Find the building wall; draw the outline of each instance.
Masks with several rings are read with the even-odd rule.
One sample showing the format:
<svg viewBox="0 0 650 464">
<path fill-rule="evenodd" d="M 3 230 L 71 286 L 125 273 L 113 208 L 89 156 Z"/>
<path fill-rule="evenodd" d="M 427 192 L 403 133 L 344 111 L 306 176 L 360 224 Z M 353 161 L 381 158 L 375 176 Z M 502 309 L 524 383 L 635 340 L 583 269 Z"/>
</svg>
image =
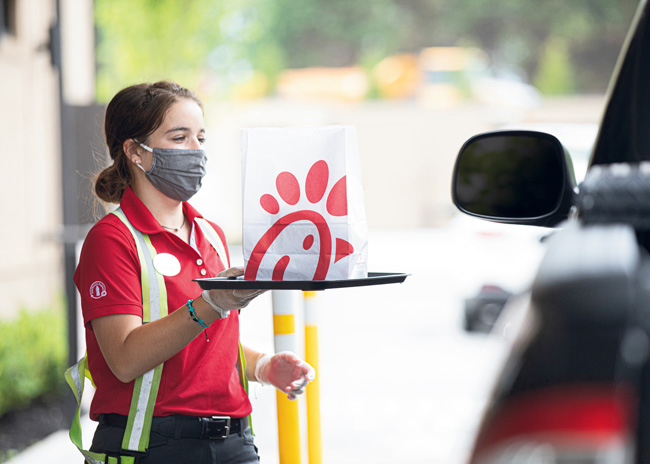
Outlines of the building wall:
<svg viewBox="0 0 650 464">
<path fill-rule="evenodd" d="M 55 2 L 42 0 L 3 0 L 12 3 L 15 9 L 15 32 L 0 37 L 0 127 L 3 135 L 0 144 L 0 202 L 2 211 L 0 225 L 0 317 L 13 317 L 21 307 L 33 309 L 44 307 L 63 291 L 62 248 L 57 238 L 60 232 L 61 216 L 61 189 L 58 88 L 57 74 L 52 67 L 48 47 L 49 29 L 56 16 Z"/>
</svg>

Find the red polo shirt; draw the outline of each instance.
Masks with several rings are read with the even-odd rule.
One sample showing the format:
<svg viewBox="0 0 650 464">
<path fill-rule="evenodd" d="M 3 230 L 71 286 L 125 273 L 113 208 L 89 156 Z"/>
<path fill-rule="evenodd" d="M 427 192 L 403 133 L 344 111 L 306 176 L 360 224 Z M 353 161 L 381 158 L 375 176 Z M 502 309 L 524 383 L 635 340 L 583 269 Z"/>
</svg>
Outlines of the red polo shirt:
<svg viewBox="0 0 650 464">
<path fill-rule="evenodd" d="M 117 379 L 110 370 L 100 350 L 90 322 L 96 318 L 114 314 L 132 314 L 142 317 L 142 296 L 140 280 L 140 264 L 133 236 L 119 218 L 109 213 L 91 229 L 84 243 L 74 280 L 80 295 L 86 333 L 87 352 L 90 370 L 97 388 L 91 405 L 90 416 L 95 421 L 101 413 L 129 414 L 134 382 L 126 384 Z M 240 383 L 236 366 L 238 350 L 239 324 L 237 312 L 231 312 L 228 318 L 214 322 L 208 329 L 209 343 L 203 334 L 197 337 L 180 352 L 164 363 L 161 382 L 153 416 L 163 416 L 175 414 L 196 416 L 227 415 L 234 417 L 243 417 L 250 414 L 252 407 Z M 121 203 L 122 210 L 135 228 L 148 235 L 157 253 L 169 253 L 180 261 L 180 272 L 172 277 L 164 276 L 169 314 L 176 310 L 187 311 L 186 301 L 199 297 L 202 291 L 192 279 L 214 276 L 226 267 L 194 221 L 201 214 L 187 203 L 183 203 L 184 214 L 192 226 L 192 239 L 189 245 L 162 227 L 131 189 L 127 187 Z M 212 224 L 225 243 L 224 233 L 218 226 Z"/>
</svg>

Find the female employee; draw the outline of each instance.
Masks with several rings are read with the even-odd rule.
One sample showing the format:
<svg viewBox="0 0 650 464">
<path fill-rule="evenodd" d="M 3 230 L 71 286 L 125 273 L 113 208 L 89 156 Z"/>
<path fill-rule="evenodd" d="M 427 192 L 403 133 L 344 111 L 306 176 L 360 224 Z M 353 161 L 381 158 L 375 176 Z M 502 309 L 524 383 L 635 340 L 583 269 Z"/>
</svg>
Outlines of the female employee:
<svg viewBox="0 0 650 464">
<path fill-rule="evenodd" d="M 85 241 L 74 279 L 80 293 L 86 333 L 88 365 L 96 388 L 89 415 L 99 423 L 90 451 L 115 462 L 160 463 L 246 463 L 259 461 L 247 418 L 252 409 L 243 385 L 246 379 L 272 384 L 293 399 L 314 376 L 313 368 L 290 352 L 264 355 L 239 344 L 239 311 L 261 292 L 256 290 L 203 290 L 192 279 L 215 275 L 230 276 L 242 275 L 242 268 L 225 269 L 229 260 L 222 229 L 202 219 L 200 213 L 186 202 L 200 187 L 205 168 L 203 107 L 199 99 L 190 91 L 172 82 L 134 85 L 117 93 L 107 107 L 105 122 L 106 141 L 113 163 L 98 175 L 94 191 L 101 200 L 121 205 L 116 214 L 108 214 L 93 227 Z M 242 367 L 241 353 L 245 361 L 245 375 L 239 375 Z"/>
</svg>

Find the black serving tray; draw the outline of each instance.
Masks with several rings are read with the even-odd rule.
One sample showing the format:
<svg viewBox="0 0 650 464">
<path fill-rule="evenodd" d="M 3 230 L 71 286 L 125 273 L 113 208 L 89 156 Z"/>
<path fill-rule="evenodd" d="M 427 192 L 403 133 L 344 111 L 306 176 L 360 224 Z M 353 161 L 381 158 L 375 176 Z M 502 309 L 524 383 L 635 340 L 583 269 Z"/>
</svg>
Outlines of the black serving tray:
<svg viewBox="0 0 650 464">
<path fill-rule="evenodd" d="M 367 278 L 335 280 L 321 280 L 317 281 L 309 280 L 290 280 L 282 281 L 260 280 L 255 281 L 251 280 L 244 280 L 242 276 L 236 277 L 218 277 L 194 279 L 200 286 L 203 290 L 220 289 L 253 289 L 276 290 L 292 290 L 315 291 L 339 288 L 359 287 L 377 285 L 396 283 L 402 283 L 409 274 L 401 273 L 391 273 L 369 272 Z"/>
</svg>

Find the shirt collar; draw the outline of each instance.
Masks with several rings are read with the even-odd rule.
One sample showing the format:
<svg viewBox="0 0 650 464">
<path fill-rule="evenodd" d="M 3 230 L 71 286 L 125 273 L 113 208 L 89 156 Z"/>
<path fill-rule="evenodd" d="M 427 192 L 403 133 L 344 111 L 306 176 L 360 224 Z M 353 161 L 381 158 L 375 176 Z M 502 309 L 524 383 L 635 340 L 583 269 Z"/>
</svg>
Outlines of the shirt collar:
<svg viewBox="0 0 650 464">
<path fill-rule="evenodd" d="M 164 232 L 165 230 L 158 222 L 149 210 L 135 193 L 128 185 L 124 192 L 120 205 L 125 214 L 136 229 L 145 234 L 152 234 Z M 202 219 L 202 215 L 192 206 L 186 202 L 182 202 L 184 216 L 191 225 L 197 217 Z"/>
</svg>

